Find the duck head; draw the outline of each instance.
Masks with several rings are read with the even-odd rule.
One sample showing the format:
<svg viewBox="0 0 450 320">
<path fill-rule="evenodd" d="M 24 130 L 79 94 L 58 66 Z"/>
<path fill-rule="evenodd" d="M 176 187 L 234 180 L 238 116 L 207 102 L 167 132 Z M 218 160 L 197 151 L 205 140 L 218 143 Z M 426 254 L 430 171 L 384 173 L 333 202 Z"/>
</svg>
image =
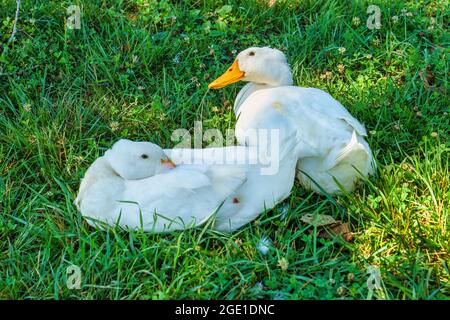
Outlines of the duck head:
<svg viewBox="0 0 450 320">
<path fill-rule="evenodd" d="M 141 179 L 149 177 L 166 171 L 175 168 L 175 164 L 169 159 L 162 149 L 158 145 L 148 142 L 136 142 L 125 139 L 121 139 L 113 145 L 113 147 L 105 153 L 105 158 L 108 160 L 111 167 L 118 175 L 127 180 Z"/>
<path fill-rule="evenodd" d="M 241 51 L 237 56 L 234 62 L 227 70 L 224 74 L 209 84 L 208 88 L 218 89 L 239 81 L 243 81 L 272 86 L 285 86 L 293 84 L 291 69 L 283 52 L 279 50 L 267 47 L 253 47 Z"/>
</svg>

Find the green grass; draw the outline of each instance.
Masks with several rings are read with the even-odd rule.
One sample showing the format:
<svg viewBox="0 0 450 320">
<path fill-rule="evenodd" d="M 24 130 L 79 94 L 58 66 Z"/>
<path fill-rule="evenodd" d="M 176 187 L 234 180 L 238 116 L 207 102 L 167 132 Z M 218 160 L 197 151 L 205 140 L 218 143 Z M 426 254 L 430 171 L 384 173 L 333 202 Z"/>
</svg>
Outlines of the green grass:
<svg viewBox="0 0 450 320">
<path fill-rule="evenodd" d="M 22 1 L 19 29 L 13 42 L 6 44 L 12 29 L 16 1 L 0 0 L 0 142 L 0 298 L 159 299 L 196 298 L 253 299 L 257 298 L 315 299 L 447 299 L 450 295 L 450 251 L 449 212 L 450 200 L 449 139 L 450 127 L 448 85 L 449 56 L 448 41 L 449 1 L 369 1 L 381 7 L 381 30 L 366 28 L 368 2 L 362 1 L 279 1 L 270 9 L 261 1 L 229 1 L 229 8 L 219 1 L 164 1 L 124 0 Z M 287 53 L 297 85 L 322 88 L 342 102 L 354 116 L 363 122 L 370 133 L 368 139 L 379 164 L 377 175 L 353 194 L 332 199 L 307 192 L 297 184 L 288 200 L 230 236 L 202 228 L 159 236 L 118 230 L 98 231 L 89 227 L 72 204 L 81 178 L 90 164 L 119 138 L 150 140 L 164 147 L 172 147 L 171 134 L 175 128 L 193 128 L 195 121 L 203 120 L 203 128 L 233 128 L 235 120 L 229 105 L 242 85 L 236 85 L 217 91 L 207 91 L 207 84 L 222 73 L 232 61 L 236 50 L 265 45 L 280 48 Z M 355 241 L 318 238 L 314 228 L 302 222 L 299 217 L 307 213 L 328 214 L 351 225 Z M 65 30 L 66 8 L 72 4 L 81 5 L 82 23 L 80 30 Z M 82 285 L 80 290 L 68 289 L 66 269 L 72 264 L 81 267 Z M 367 283 L 369 266 L 379 267 L 383 287 L 370 294 Z M 261 254 L 255 247 L 264 235 L 274 241 L 267 255 Z"/>
</svg>

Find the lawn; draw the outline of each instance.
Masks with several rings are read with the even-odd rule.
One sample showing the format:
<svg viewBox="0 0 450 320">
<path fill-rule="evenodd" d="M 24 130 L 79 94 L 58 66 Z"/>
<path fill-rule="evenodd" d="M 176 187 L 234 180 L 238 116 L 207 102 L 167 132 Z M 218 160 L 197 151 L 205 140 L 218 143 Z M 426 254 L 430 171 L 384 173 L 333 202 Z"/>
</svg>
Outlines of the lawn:
<svg viewBox="0 0 450 320">
<path fill-rule="evenodd" d="M 450 102 L 448 92 L 449 48 L 449 1 L 392 1 L 270 1 L 250 1 L 54 0 L 22 1 L 16 35 L 10 41 L 16 9 L 16 0 L 0 0 L 0 207 L 0 299 L 92 299 L 448 299 L 450 295 L 450 169 Z M 117 230 L 99 231 L 89 227 L 73 205 L 80 180 L 90 164 L 119 138 L 149 140 L 167 148 L 175 146 L 170 134 L 177 128 L 193 129 L 195 121 L 202 121 L 203 128 L 234 128 L 235 119 L 231 106 L 242 83 L 212 92 L 206 86 L 230 66 L 237 52 L 251 46 L 270 46 L 284 50 L 292 67 L 296 85 L 320 88 L 329 92 L 366 126 L 378 166 L 377 175 L 350 195 L 332 198 L 305 191 L 297 182 L 289 199 L 233 234 L 223 234 L 203 228 L 159 235 Z M 320 237 L 318 230 L 300 219 L 305 214 L 326 214 L 350 224 L 353 240 Z M 67 7 L 77 4 L 81 10 L 80 29 L 66 29 Z M 367 9 L 370 4 L 380 7 L 381 28 L 369 28 L 373 21 Z M 265 238 L 270 251 L 264 254 L 258 245 Z M 71 279 L 80 270 L 80 288 Z"/>
</svg>

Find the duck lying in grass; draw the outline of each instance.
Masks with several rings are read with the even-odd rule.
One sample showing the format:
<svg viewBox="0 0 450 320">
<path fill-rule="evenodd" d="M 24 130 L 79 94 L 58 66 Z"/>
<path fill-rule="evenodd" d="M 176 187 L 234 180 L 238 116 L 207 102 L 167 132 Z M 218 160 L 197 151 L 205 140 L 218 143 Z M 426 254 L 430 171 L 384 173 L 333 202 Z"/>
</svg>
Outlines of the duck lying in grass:
<svg viewBox="0 0 450 320">
<path fill-rule="evenodd" d="M 210 84 L 209 88 L 218 89 L 239 81 L 249 81 L 240 91 L 235 100 L 234 107 L 235 114 L 238 118 L 236 125 L 236 135 L 239 142 L 244 143 L 238 133 L 251 128 L 279 127 L 278 118 L 270 119 L 274 109 L 291 119 L 297 129 L 295 133 L 300 144 L 297 176 L 303 186 L 320 193 L 338 194 L 343 191 L 350 192 L 354 190 L 357 181 L 373 173 L 374 167 L 374 159 L 369 146 L 364 139 L 367 135 L 364 126 L 349 113 L 340 103 L 327 93 L 319 89 L 293 86 L 293 80 L 291 70 L 285 55 L 281 51 L 267 47 L 261 48 L 247 48 L 238 54 L 234 62 L 225 73 Z"/>
<path fill-rule="evenodd" d="M 163 150 L 157 145 L 147 142 L 135 142 L 123 139 L 114 144 L 112 148 L 94 162 L 87 171 L 81 183 L 75 204 L 91 226 L 102 227 L 103 223 L 111 226 L 118 225 L 125 228 L 138 229 L 154 233 L 174 231 L 199 226 L 214 216 L 212 227 L 218 231 L 231 232 L 254 219 L 266 209 L 270 209 L 289 196 L 295 177 L 296 156 L 279 161 L 280 167 L 266 175 L 259 161 L 256 149 L 239 146 L 235 147 L 200 149 L 183 149 Z M 190 163 L 185 164 L 187 158 Z"/>
<path fill-rule="evenodd" d="M 245 182 L 245 171 L 238 167 L 227 168 L 212 166 L 176 166 L 158 145 L 147 142 L 134 142 L 123 139 L 114 144 L 112 148 L 94 162 L 87 171 L 80 185 L 79 192 L 75 204 L 84 216 L 88 218 L 88 223 L 94 226 L 101 226 L 101 222 L 111 225 L 117 224 L 123 227 L 135 229 L 141 228 L 146 231 L 158 233 L 179 230 L 200 225 L 210 218 L 220 206 L 222 202 Z"/>
</svg>

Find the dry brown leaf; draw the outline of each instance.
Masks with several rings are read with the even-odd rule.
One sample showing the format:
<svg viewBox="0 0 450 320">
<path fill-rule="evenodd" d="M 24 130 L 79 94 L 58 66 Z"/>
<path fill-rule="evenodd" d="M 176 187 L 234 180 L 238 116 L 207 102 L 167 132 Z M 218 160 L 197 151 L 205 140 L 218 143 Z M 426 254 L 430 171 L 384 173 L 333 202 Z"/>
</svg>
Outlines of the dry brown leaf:
<svg viewBox="0 0 450 320">
<path fill-rule="evenodd" d="M 336 237 L 336 236 L 340 236 L 346 241 L 351 241 L 353 240 L 353 236 L 351 232 L 350 227 L 348 223 L 342 223 L 341 221 L 337 221 L 335 224 L 324 227 L 319 230 L 318 229 L 317 237 L 322 238 L 332 239 Z"/>
<path fill-rule="evenodd" d="M 427 67 L 419 72 L 420 79 L 423 81 L 425 90 L 426 89 L 429 89 L 434 83 L 434 76 L 430 65 L 427 65 Z"/>
<path fill-rule="evenodd" d="M 331 225 L 337 223 L 337 221 L 332 217 L 328 215 L 319 214 L 315 215 L 311 214 L 305 214 L 300 218 L 301 220 L 302 221 L 306 223 L 317 227 Z"/>
</svg>

